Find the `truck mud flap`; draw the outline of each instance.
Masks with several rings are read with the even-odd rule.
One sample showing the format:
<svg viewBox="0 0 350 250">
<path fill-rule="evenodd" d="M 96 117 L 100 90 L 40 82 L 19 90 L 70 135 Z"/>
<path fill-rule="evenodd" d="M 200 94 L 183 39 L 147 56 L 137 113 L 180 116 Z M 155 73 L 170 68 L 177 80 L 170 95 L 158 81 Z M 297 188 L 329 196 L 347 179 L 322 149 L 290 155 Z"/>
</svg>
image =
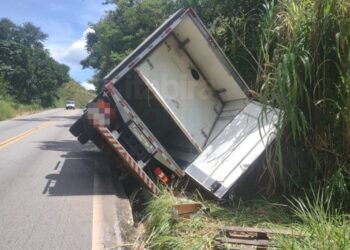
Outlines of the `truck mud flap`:
<svg viewBox="0 0 350 250">
<path fill-rule="evenodd" d="M 83 127 L 83 119 L 82 117 L 80 118 L 71 126 L 69 130 L 71 134 L 72 134 L 76 137 L 78 137 L 82 132 L 84 128 Z"/>
<path fill-rule="evenodd" d="M 275 139 L 280 110 L 269 108 L 265 111 L 262 104 L 251 102 L 230 122 L 212 142 L 208 144 L 204 151 L 186 168 L 185 172 L 193 179 L 208 191 L 218 198 L 223 198 L 227 192 L 231 189 L 240 177 L 248 170 L 264 151 L 268 145 Z"/>
<path fill-rule="evenodd" d="M 130 172 L 136 176 L 139 181 L 154 194 L 159 194 L 160 191 L 156 185 L 143 170 L 141 166 L 136 162 L 119 142 L 113 135 L 109 130 L 108 128 L 101 126 L 96 127 L 96 128 L 104 139 L 106 140 L 111 147 L 114 152 L 118 154 L 120 158 L 124 161 L 126 167 Z"/>
<path fill-rule="evenodd" d="M 89 140 L 89 136 L 84 132 L 82 133 L 78 136 L 78 140 L 82 145 L 86 144 Z"/>
</svg>

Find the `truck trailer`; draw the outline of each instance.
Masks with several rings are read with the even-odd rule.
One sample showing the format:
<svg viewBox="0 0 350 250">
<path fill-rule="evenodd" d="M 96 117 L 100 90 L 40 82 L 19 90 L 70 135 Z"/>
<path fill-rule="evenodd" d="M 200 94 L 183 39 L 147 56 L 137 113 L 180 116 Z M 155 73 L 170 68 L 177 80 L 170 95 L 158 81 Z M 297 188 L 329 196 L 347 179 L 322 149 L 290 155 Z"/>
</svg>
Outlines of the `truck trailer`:
<svg viewBox="0 0 350 250">
<path fill-rule="evenodd" d="M 260 103 L 252 98 L 251 91 L 215 41 L 195 11 L 191 9 L 180 9 L 167 20 L 104 78 L 104 88 L 93 101 L 88 104 L 84 113 L 70 128 L 71 133 L 83 144 L 90 140 L 102 150 L 107 151 L 121 159 L 125 168 L 138 178 L 140 182 L 152 192 L 156 194 L 160 191 L 155 183 L 155 176 L 165 183 L 174 179 L 188 176 L 210 193 L 220 199 L 227 195 L 237 182 L 264 152 L 275 138 L 281 113 L 278 109 Z"/>
</svg>

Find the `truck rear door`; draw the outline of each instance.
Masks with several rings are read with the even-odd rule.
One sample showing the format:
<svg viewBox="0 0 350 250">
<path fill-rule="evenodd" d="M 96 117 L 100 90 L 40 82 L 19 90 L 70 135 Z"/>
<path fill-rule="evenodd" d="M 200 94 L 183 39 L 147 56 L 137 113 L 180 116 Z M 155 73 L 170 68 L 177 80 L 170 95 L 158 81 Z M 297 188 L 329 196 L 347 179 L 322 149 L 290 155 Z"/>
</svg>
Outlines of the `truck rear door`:
<svg viewBox="0 0 350 250">
<path fill-rule="evenodd" d="M 279 111 L 275 109 L 268 109 L 262 112 L 263 106 L 255 102 L 250 102 L 221 132 L 204 150 L 185 171 L 191 177 L 202 186 L 217 197 L 222 198 L 231 188 L 235 183 L 258 158 L 275 137 L 276 129 L 276 125 L 278 121 Z"/>
</svg>

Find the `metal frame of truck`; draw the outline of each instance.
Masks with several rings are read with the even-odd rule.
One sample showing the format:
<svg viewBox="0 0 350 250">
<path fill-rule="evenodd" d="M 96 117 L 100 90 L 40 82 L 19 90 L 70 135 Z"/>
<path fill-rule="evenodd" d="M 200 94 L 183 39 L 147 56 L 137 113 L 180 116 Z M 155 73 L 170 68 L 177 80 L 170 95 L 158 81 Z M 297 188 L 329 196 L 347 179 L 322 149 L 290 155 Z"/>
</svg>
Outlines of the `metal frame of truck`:
<svg viewBox="0 0 350 250">
<path fill-rule="evenodd" d="M 218 198 L 222 198 L 233 185 L 229 184 L 225 186 L 221 184 L 228 180 L 234 182 L 247 170 L 238 164 L 251 164 L 273 139 L 279 111 L 269 109 L 264 118 L 259 115 L 260 105 L 251 101 L 247 102 L 250 90 L 219 47 L 215 40 L 209 33 L 200 19 L 192 9 L 181 9 L 173 15 L 161 26 L 154 32 L 124 60 L 105 77 L 105 85 L 104 90 L 95 100 L 106 98 L 120 115 L 119 117 L 127 129 L 130 142 L 125 144 L 125 138 L 121 138 L 122 135 L 107 126 L 95 126 L 94 130 L 81 119 L 71 128 L 71 132 L 83 143 L 90 139 L 99 145 L 95 137 L 103 138 L 112 149 L 124 161 L 125 165 L 138 179 L 144 185 L 153 193 L 159 193 L 157 187 L 144 171 L 144 167 L 151 158 L 155 159 L 177 176 L 182 177 L 185 173 Z M 146 58 L 154 53 L 160 45 L 171 38 L 175 39 L 190 62 L 196 67 L 200 75 L 213 91 L 217 92 L 217 97 L 222 103 L 219 111 L 215 110 L 218 114 L 209 130 L 205 132 L 201 131 L 204 136 L 200 142 L 187 129 L 169 107 L 157 90 L 147 79 L 147 73 L 142 67 Z M 123 77 L 131 71 L 135 72 L 153 92 L 159 102 L 172 118 L 186 137 L 198 151 L 198 155 L 185 169 L 181 168 L 157 138 L 119 92 L 115 86 Z M 245 104 L 244 108 L 237 111 L 230 108 L 236 100 L 223 101 L 219 94 L 227 90 L 219 89 L 215 90 L 207 76 L 185 48 L 190 41 L 186 39 L 181 40 L 173 32 L 185 18 L 190 19 L 205 39 L 214 55 L 215 59 L 234 81 L 242 92 L 243 100 L 237 101 Z M 252 150 L 257 150 L 254 154 L 242 152 L 244 156 L 239 159 L 236 167 L 229 169 L 227 175 L 220 177 L 222 181 L 211 178 L 211 174 L 219 171 L 222 164 L 227 164 L 226 160 L 230 158 L 232 151 L 244 144 L 245 140 L 252 142 Z M 252 125 L 247 131 L 231 139 L 235 149 L 229 146 L 221 146 L 222 132 L 227 128 L 231 132 L 248 120 Z M 142 146 L 147 160 L 134 160 L 135 151 L 131 145 L 136 141 Z M 210 165 L 213 160 L 210 155 L 214 155 L 221 150 L 231 151 L 220 162 L 213 166 Z M 226 112 L 230 114 L 230 121 L 226 121 L 219 126 L 215 125 L 225 118 L 221 115 Z M 257 131 L 255 127 L 263 127 L 263 136 L 261 130 Z M 84 122 L 85 132 L 80 132 Z M 255 138 L 258 132 L 260 135 L 260 139 Z M 212 150 L 211 146 L 216 143 L 216 147 Z M 255 135 L 251 136 L 254 131 Z M 151 67 L 151 63 L 147 62 Z"/>
</svg>

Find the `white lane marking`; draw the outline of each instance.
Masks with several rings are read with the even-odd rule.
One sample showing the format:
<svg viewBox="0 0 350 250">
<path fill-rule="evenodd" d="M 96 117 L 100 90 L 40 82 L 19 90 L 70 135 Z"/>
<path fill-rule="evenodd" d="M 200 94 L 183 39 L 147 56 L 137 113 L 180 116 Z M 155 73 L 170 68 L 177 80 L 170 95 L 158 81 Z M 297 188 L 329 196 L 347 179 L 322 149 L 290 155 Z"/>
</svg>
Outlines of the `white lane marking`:
<svg viewBox="0 0 350 250">
<path fill-rule="evenodd" d="M 104 233 L 103 212 L 103 203 L 102 195 L 99 194 L 100 180 L 95 170 L 93 186 L 93 209 L 92 230 L 92 250 L 100 250 L 104 249 Z"/>
</svg>

